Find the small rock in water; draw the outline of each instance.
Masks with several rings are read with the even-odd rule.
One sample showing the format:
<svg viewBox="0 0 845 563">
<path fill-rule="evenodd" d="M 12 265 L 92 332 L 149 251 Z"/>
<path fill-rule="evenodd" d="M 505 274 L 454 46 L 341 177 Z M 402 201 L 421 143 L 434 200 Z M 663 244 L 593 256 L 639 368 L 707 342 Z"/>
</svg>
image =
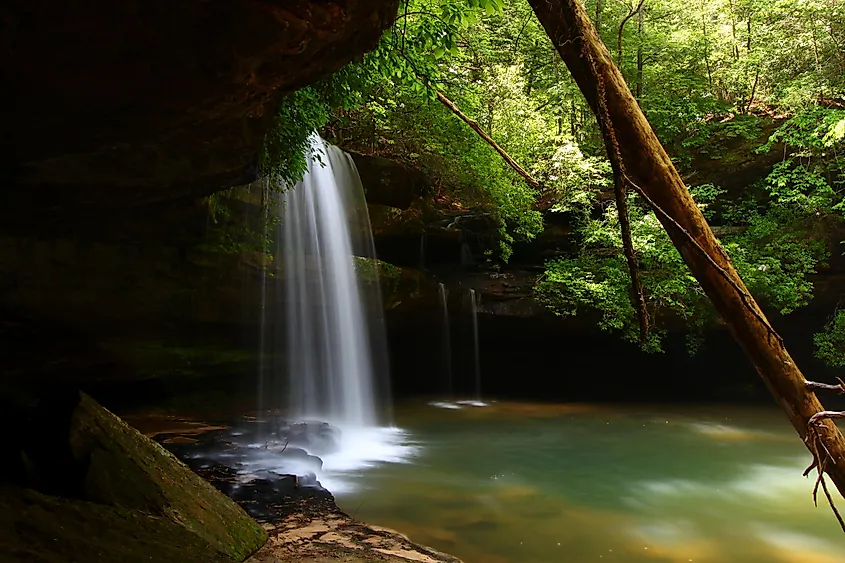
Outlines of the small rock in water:
<svg viewBox="0 0 845 563">
<path fill-rule="evenodd" d="M 321 487 L 319 482 L 315 473 L 309 472 L 308 474 L 302 475 L 297 476 L 297 487 Z"/>
<path fill-rule="evenodd" d="M 284 461 L 295 461 L 302 464 L 315 473 L 322 470 L 323 462 L 321 458 L 310 454 L 302 448 L 289 446 L 278 452 Z"/>
<path fill-rule="evenodd" d="M 309 452 L 319 455 L 334 453 L 340 450 L 340 431 L 325 422 L 316 421 L 314 422 L 304 422 L 292 424 L 288 428 L 286 438 L 290 445 L 294 445 L 305 449 Z"/>
</svg>

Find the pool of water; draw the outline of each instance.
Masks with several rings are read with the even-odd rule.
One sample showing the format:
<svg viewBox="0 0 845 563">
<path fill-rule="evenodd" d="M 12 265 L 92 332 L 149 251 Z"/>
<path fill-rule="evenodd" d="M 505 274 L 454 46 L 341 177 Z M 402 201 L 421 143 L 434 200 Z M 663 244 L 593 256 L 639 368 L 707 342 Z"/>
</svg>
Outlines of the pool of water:
<svg viewBox="0 0 845 563">
<path fill-rule="evenodd" d="M 811 493 L 813 481 L 800 475 L 811 459 L 783 415 L 774 408 L 734 406 L 610 406 L 491 403 L 484 406 L 463 405 L 461 409 L 417 403 L 397 406 L 396 418 L 415 454 L 401 463 L 385 463 L 343 476 L 349 487 L 336 495 L 339 506 L 359 519 L 400 530 L 416 541 L 453 554 L 470 563 L 548 563 L 615 562 L 638 563 L 845 563 L 845 537 L 826 503 L 814 508 Z"/>
</svg>

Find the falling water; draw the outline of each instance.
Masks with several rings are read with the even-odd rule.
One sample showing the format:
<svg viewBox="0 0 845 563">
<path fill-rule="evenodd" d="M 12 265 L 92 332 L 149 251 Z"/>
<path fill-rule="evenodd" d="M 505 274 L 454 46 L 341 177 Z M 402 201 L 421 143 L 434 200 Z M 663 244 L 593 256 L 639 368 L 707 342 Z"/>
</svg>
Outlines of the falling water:
<svg viewBox="0 0 845 563">
<path fill-rule="evenodd" d="M 371 277 L 377 277 L 376 263 L 356 256 L 372 257 L 372 237 L 360 180 L 350 155 L 312 135 L 308 170 L 301 181 L 286 192 L 279 203 L 283 226 L 278 237 L 278 251 L 283 257 L 286 282 L 286 342 L 287 370 L 290 382 L 290 412 L 297 420 L 322 420 L 342 428 L 363 428 L 375 426 L 378 421 L 377 394 L 374 372 L 373 342 L 361 286 L 356 271 L 356 264 Z"/>
<path fill-rule="evenodd" d="M 469 291 L 473 337 L 474 354 L 475 393 L 477 402 L 481 403 L 481 386 L 480 363 L 479 348 L 478 325 L 478 316 L 477 312 L 478 306 L 478 302 L 475 290 L 470 287 Z"/>
<path fill-rule="evenodd" d="M 310 139 L 306 171 L 301 181 L 292 187 L 263 185 L 262 208 L 268 212 L 261 219 L 276 241 L 272 256 L 261 255 L 260 334 L 258 345 L 260 353 L 258 407 L 260 415 L 230 427 L 218 442 L 210 443 L 207 455 L 235 471 L 244 482 L 260 477 L 274 483 L 290 474 L 300 476 L 299 486 L 322 486 L 339 495 L 354 489 L 357 476 L 369 467 L 408 460 L 417 449 L 402 430 L 379 423 L 390 422 L 390 412 L 379 399 L 389 396 L 384 314 L 370 222 L 361 182 L 351 157 L 314 134 Z"/>
<path fill-rule="evenodd" d="M 439 283 L 439 291 L 442 314 L 442 340 L 444 369 L 447 379 L 447 392 L 450 399 L 454 393 L 452 371 L 451 338 L 450 335 L 450 325 L 447 301 L 447 295 L 444 283 Z"/>
<path fill-rule="evenodd" d="M 263 412 L 266 408 L 265 401 L 265 377 L 267 370 L 267 337 L 268 333 L 267 326 L 267 268 L 262 266 L 261 270 L 259 327 L 259 331 L 258 400 L 257 404 L 259 412 Z M 266 227 L 268 223 L 267 219 L 270 211 L 270 206 L 268 200 L 270 196 L 269 186 L 266 182 L 262 182 L 261 187 L 261 203 L 262 225 Z"/>
</svg>

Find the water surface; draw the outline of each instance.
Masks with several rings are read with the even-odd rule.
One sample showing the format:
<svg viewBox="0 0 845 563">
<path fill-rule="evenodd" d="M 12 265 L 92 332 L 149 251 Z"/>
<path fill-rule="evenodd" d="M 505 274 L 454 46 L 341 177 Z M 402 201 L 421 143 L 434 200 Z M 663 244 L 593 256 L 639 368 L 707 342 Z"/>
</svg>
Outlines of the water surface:
<svg viewBox="0 0 845 563">
<path fill-rule="evenodd" d="M 354 485 L 335 495 L 342 509 L 367 522 L 400 530 L 416 541 L 452 553 L 470 563 L 624 562 L 629 563 L 845 563 L 845 537 L 827 505 L 812 506 L 812 480 L 800 477 L 810 458 L 782 414 L 774 408 L 727 406 L 665 406 L 653 407 L 538 405 L 494 403 L 485 407 L 441 408 L 419 404 L 400 406 L 396 411 L 397 421 L 417 448 L 410 462 L 379 465 L 343 477 Z"/>
</svg>

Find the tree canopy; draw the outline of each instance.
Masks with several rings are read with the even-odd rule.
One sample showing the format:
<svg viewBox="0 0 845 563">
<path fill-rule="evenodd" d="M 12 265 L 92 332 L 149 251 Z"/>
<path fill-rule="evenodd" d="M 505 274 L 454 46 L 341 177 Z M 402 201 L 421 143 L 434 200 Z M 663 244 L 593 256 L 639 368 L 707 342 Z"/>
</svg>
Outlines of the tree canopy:
<svg viewBox="0 0 845 563">
<path fill-rule="evenodd" d="M 264 172 L 288 184 L 304 171 L 303 151 L 308 133 L 316 128 L 344 147 L 394 158 L 423 169 L 453 204 L 487 214 L 499 227 L 486 243 L 490 264 L 507 263 L 514 241 L 531 239 L 543 229 L 543 214 L 564 214 L 577 231 L 578 251 L 550 260 L 537 285 L 537 298 L 558 315 L 571 315 L 587 309 L 599 310 L 601 326 L 636 341 L 638 330 L 615 204 L 607 195 L 613 183 L 610 167 L 594 117 L 528 3 L 522 0 L 407 0 L 375 50 L 323 82 L 290 95 L 280 109 L 277 128 L 267 137 Z M 842 153 L 845 148 L 845 7 L 840 0 L 641 0 L 587 0 L 586 8 L 659 138 L 682 171 L 693 194 L 754 296 L 769 309 L 785 314 L 807 304 L 813 297 L 812 277 L 840 247 L 835 244 L 845 210 Z M 697 334 L 715 321 L 715 312 L 654 215 L 635 195 L 628 195 L 632 237 L 642 276 L 646 305 L 656 323 L 645 348 L 657 351 L 667 328 L 681 326 Z M 770 173 L 729 189 L 711 182 L 696 182 L 715 168 L 740 169 L 743 162 L 771 154 L 778 156 Z M 845 312 L 832 312 L 828 325 L 815 337 L 819 356 L 832 364 L 845 365 Z M 543 186 L 538 191 L 507 165 L 490 145 L 436 100 L 440 90 Z M 694 350 L 701 342 L 693 335 L 689 346 Z"/>
</svg>

